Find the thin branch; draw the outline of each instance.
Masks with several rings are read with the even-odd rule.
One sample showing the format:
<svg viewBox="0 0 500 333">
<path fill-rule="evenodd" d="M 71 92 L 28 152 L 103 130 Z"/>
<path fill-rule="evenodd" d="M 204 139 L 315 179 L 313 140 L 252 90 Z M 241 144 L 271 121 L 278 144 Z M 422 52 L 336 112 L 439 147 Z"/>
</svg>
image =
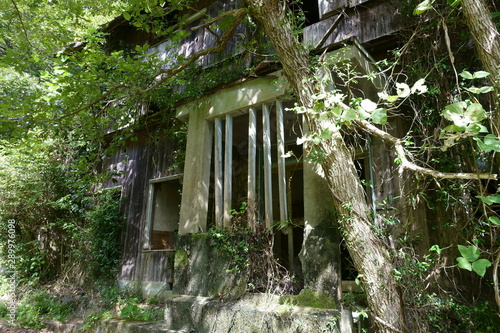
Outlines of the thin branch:
<svg viewBox="0 0 500 333">
<path fill-rule="evenodd" d="M 30 47 L 34 48 L 29 39 L 25 25 L 23 20 L 22 15 L 15 1 L 16 0 L 11 0 L 12 3 L 15 8 L 16 11 L 20 21 L 21 27 L 25 36 L 26 40 Z"/>
<path fill-rule="evenodd" d="M 105 99 L 117 90 L 118 90 L 122 88 L 129 87 L 129 86 L 124 84 L 120 84 L 111 88 L 111 89 L 104 94 L 100 96 L 100 97 L 80 108 L 72 112 L 52 120 L 50 121 L 59 121 L 63 119 L 77 114 L 96 105 Z"/>
<path fill-rule="evenodd" d="M 214 23 L 221 20 L 222 19 L 229 16 L 239 16 L 244 9 L 235 9 L 222 13 L 216 17 L 206 22 L 205 23 L 191 28 L 192 31 L 208 27 Z"/>
</svg>

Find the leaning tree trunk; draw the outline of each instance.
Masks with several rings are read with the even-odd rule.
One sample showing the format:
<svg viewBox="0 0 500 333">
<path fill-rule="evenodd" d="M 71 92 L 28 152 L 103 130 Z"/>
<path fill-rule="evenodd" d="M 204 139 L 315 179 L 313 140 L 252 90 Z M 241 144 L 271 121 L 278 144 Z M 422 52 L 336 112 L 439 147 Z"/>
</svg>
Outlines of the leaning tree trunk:
<svg viewBox="0 0 500 333">
<path fill-rule="evenodd" d="M 496 79 L 500 80 L 500 35 L 493 21 L 488 8 L 484 0 L 462 0 L 461 3 L 467 25 L 474 40 L 478 55 L 486 71 L 490 72 L 490 79 L 494 86 L 496 82 L 495 92 L 500 94 L 500 84 Z M 497 103 L 497 109 L 493 114 L 493 122 L 492 127 L 495 135 L 500 136 L 500 111 L 498 107 L 498 101 L 494 101 Z"/>
<path fill-rule="evenodd" d="M 498 137 L 500 137 L 500 102 L 499 98 L 500 94 L 500 35 L 492 19 L 488 8 L 484 0 L 462 0 L 461 3 L 467 25 L 473 37 L 478 55 L 484 67 L 490 74 L 490 79 L 495 88 L 494 92 L 495 96 L 494 104 L 495 108 L 492 113 L 492 125 L 491 123 L 492 132 Z M 500 311 L 500 293 L 498 283 L 497 271 L 500 259 L 500 252 L 498 252 L 494 264 L 493 274 L 495 298 L 499 313 Z M 500 167 L 500 154 L 497 154 L 495 162 Z"/>
<path fill-rule="evenodd" d="M 362 277 L 361 281 L 366 292 L 369 305 L 373 313 L 379 332 L 406 332 L 404 309 L 400 291 L 393 275 L 393 264 L 388 250 L 381 240 L 373 231 L 372 219 L 369 215 L 370 208 L 368 204 L 351 156 L 338 129 L 331 138 L 320 143 L 318 148 L 324 152 L 325 157 L 322 164 L 335 204 L 335 208 L 339 214 L 339 224 L 342 231 L 350 254 L 359 273 Z M 272 43 L 283 66 L 285 73 L 302 105 L 309 107 L 313 105 L 311 97 L 315 92 L 315 84 L 319 84 L 314 78 L 314 72 L 307 52 L 298 39 L 286 17 L 287 10 L 283 1 L 275 0 L 246 0 L 252 14 L 263 27 L 266 34 Z M 311 115 L 307 115 L 310 129 L 317 132 L 321 132 L 323 125 Z"/>
</svg>

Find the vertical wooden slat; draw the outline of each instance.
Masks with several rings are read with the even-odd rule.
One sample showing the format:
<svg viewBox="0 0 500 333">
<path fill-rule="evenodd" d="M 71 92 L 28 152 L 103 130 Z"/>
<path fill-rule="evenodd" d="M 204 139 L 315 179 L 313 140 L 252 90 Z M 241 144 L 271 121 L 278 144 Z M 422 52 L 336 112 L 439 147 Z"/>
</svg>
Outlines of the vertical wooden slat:
<svg viewBox="0 0 500 333">
<path fill-rule="evenodd" d="M 144 240 L 143 249 L 150 249 L 151 238 L 151 234 L 153 229 L 153 214 L 154 192 L 154 184 L 149 184 L 148 193 L 148 198 L 146 216 L 146 223 L 144 231 Z"/>
<path fill-rule="evenodd" d="M 264 177 L 264 198 L 265 222 L 267 228 L 271 227 L 273 218 L 272 199 L 272 171 L 271 148 L 271 137 L 270 114 L 270 109 L 268 104 L 263 104 L 263 143 Z"/>
<path fill-rule="evenodd" d="M 214 129 L 215 145 L 214 150 L 214 164 L 215 202 L 215 218 L 217 227 L 222 227 L 223 225 L 223 167 L 222 130 L 222 118 L 215 118 Z"/>
<path fill-rule="evenodd" d="M 284 124 L 284 109 L 281 101 L 278 99 L 276 103 L 277 139 L 278 174 L 279 199 L 280 207 L 280 221 L 288 221 L 287 189 L 287 183 L 286 178 L 287 178 L 285 165 Z M 293 253 L 294 248 L 293 239 L 293 228 L 289 226 L 287 227 L 288 249 L 288 259 L 291 270 L 293 266 L 294 257 Z"/>
<path fill-rule="evenodd" d="M 224 171 L 224 204 L 223 206 L 224 210 L 223 214 L 224 218 L 224 225 L 229 227 L 231 216 L 230 216 L 232 193 L 232 163 L 233 129 L 233 117 L 230 115 L 226 115 L 225 120 L 226 120 L 225 129 L 225 148 Z"/>
<path fill-rule="evenodd" d="M 284 113 L 282 102 L 277 99 L 276 104 L 277 147 L 278 171 L 278 186 L 279 192 L 280 214 L 280 221 L 287 221 L 288 217 L 287 200 L 287 193 L 286 179 L 285 164 L 284 137 L 284 125 L 283 118 L 284 120 L 283 111 Z"/>
<path fill-rule="evenodd" d="M 257 131 L 257 111 L 253 108 L 249 108 L 249 121 L 248 144 L 248 187 L 247 191 L 248 209 L 248 222 L 251 223 L 255 221 L 256 203 L 256 161 Z"/>
</svg>

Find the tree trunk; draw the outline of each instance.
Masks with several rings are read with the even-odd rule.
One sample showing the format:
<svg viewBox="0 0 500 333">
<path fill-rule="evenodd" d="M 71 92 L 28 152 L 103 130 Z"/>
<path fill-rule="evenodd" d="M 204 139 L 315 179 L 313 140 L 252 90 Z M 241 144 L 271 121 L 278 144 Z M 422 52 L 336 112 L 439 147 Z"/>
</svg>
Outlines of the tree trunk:
<svg viewBox="0 0 500 333">
<path fill-rule="evenodd" d="M 474 40 L 479 57 L 486 71 L 490 72 L 490 79 L 495 88 L 496 94 L 500 93 L 500 82 L 494 80 L 500 80 L 500 34 L 496 28 L 486 4 L 483 0 L 462 0 L 461 4 L 467 24 Z M 492 126 L 493 132 L 496 136 L 500 136 L 500 111 L 497 107 L 493 114 L 493 122 Z M 498 101 L 494 101 L 496 102 L 498 106 Z"/>
<path fill-rule="evenodd" d="M 388 250 L 381 240 L 374 232 L 372 219 L 369 214 L 370 208 L 367 202 L 366 195 L 362 187 L 351 156 L 343 140 L 339 128 L 331 138 L 320 143 L 317 148 L 324 152 L 325 157 L 321 163 L 328 181 L 329 187 L 335 203 L 335 208 L 339 214 L 339 223 L 350 254 L 359 273 L 362 277 L 361 281 L 366 292 L 368 302 L 374 316 L 379 332 L 406 332 L 406 325 L 403 304 L 400 291 L 393 275 L 393 264 Z M 275 49 L 288 79 L 302 105 L 309 107 L 313 104 L 311 97 L 315 92 L 315 86 L 320 83 L 314 80 L 314 73 L 307 50 L 301 44 L 286 17 L 287 9 L 283 2 L 276 0 L 246 0 L 251 13 L 262 26 Z M 311 115 L 307 115 L 310 129 L 320 133 L 324 125 Z"/>
</svg>

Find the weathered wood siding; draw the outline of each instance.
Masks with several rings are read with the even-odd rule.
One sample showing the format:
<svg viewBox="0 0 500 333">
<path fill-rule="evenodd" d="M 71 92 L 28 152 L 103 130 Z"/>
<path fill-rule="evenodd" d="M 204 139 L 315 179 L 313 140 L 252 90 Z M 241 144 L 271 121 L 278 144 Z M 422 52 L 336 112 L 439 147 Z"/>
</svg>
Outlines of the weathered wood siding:
<svg viewBox="0 0 500 333">
<path fill-rule="evenodd" d="M 127 141 L 125 146 L 118 149 L 115 154 L 103 162 L 103 170 L 107 169 L 120 172 L 120 176 L 114 177 L 116 181 L 109 181 L 105 187 L 122 186 L 123 210 L 126 217 L 126 223 L 123 235 L 123 261 L 118 279 L 123 280 L 160 281 L 168 282 L 172 280 L 171 272 L 168 268 L 173 266 L 173 255 L 171 251 L 143 251 L 144 233 L 146 222 L 149 180 L 172 175 L 179 174 L 178 170 L 172 169 L 173 162 L 172 154 L 178 147 L 165 136 L 160 135 L 155 139 L 150 133 L 154 132 L 155 128 L 147 127 L 137 133 L 137 141 Z"/>
<path fill-rule="evenodd" d="M 150 52 L 158 52 L 158 56 L 163 60 L 172 59 L 174 55 L 179 55 L 188 59 L 197 52 L 217 46 L 218 42 L 218 38 L 215 34 L 221 36 L 223 31 L 212 26 L 210 30 L 206 28 L 195 28 L 203 24 L 207 18 L 216 18 L 220 13 L 229 11 L 236 8 L 238 1 L 230 0 L 224 1 L 216 1 L 205 9 L 206 13 L 201 18 L 191 23 L 183 29 L 190 34 L 178 45 L 172 48 L 172 42 L 166 41 L 153 46 Z M 247 32 L 244 24 L 241 24 L 235 31 L 235 36 L 229 40 L 223 52 L 216 54 L 211 54 L 200 57 L 197 63 L 202 66 L 205 67 L 221 62 L 229 58 L 242 53 L 244 49 L 240 46 L 246 41 L 243 37 Z M 173 63 L 173 61 L 167 61 L 165 65 L 167 67 Z"/>
<path fill-rule="evenodd" d="M 338 13 L 304 29 L 304 41 L 313 46 L 319 46 L 320 49 L 333 45 L 338 44 L 351 38 L 355 38 L 361 43 L 369 42 L 379 38 L 387 36 L 401 29 L 401 20 L 393 2 L 389 1 L 369 1 L 355 0 L 352 4 L 361 4 L 354 7 L 348 8 L 343 13 Z M 338 19 L 340 20 L 336 28 L 330 29 Z M 320 41 L 323 41 L 320 46 Z"/>
</svg>

